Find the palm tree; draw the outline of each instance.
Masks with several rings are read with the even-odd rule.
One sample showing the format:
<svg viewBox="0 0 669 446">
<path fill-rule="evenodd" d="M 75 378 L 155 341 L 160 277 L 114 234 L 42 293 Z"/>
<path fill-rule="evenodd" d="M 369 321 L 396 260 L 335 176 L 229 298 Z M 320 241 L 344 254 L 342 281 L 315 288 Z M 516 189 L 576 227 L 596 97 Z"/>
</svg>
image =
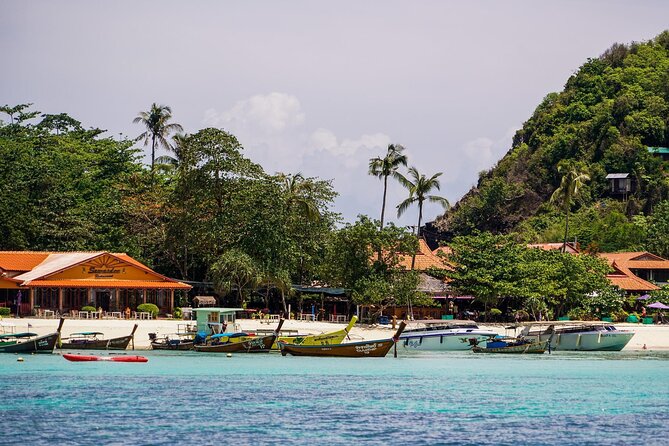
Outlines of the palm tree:
<svg viewBox="0 0 669 446">
<path fill-rule="evenodd" d="M 424 175 L 419 173 L 415 167 L 411 167 L 408 172 L 413 181 L 398 173 L 398 180 L 409 192 L 409 197 L 400 203 L 397 207 L 397 214 L 399 218 L 413 203 L 418 203 L 419 213 L 417 231 L 417 235 L 420 236 L 420 230 L 422 219 L 423 203 L 427 200 L 431 202 L 440 203 L 446 210 L 450 205 L 446 198 L 429 194 L 434 189 L 440 190 L 440 184 L 437 178 L 442 175 L 441 171 L 428 178 Z M 411 269 L 414 270 L 415 260 L 415 251 L 412 257 Z"/>
<path fill-rule="evenodd" d="M 143 140 L 146 146 L 151 139 L 152 154 L 151 152 L 151 171 L 154 172 L 155 160 L 155 154 L 156 146 L 159 145 L 169 150 L 171 149 L 171 145 L 169 144 L 167 139 L 170 133 L 183 131 L 182 125 L 175 123 L 168 123 L 172 116 L 172 112 L 170 107 L 153 103 L 149 111 L 140 112 L 138 116 L 133 121 L 133 123 L 141 123 L 146 127 L 146 131 L 137 137 L 136 141 Z"/>
<path fill-rule="evenodd" d="M 406 166 L 407 164 L 407 156 L 402 154 L 404 147 L 398 144 L 389 144 L 387 150 L 387 155 L 383 158 L 378 157 L 370 159 L 369 164 L 369 174 L 383 179 L 384 184 L 382 205 L 380 226 L 383 230 L 387 190 L 387 180 L 390 175 L 399 180 L 399 174 L 398 170 L 401 165 Z"/>
<path fill-rule="evenodd" d="M 565 223 L 565 232 L 562 250 L 563 253 L 566 252 L 566 245 L 568 236 L 569 220 L 569 216 L 570 210 L 574 197 L 578 195 L 579 191 L 590 178 L 587 174 L 572 166 L 562 177 L 560 185 L 554 192 L 550 198 L 550 202 L 561 204 L 566 214 Z M 556 169 L 560 172 L 567 169 L 563 163 Z"/>
<path fill-rule="evenodd" d="M 300 172 L 291 175 L 279 174 L 279 178 L 282 182 L 282 188 L 287 197 L 287 202 L 290 207 L 294 207 L 309 221 L 316 221 L 320 220 L 321 216 L 317 206 L 314 200 L 310 199 L 309 194 L 311 186 L 311 182 L 306 179 Z"/>
<path fill-rule="evenodd" d="M 188 137 L 185 135 L 180 133 L 174 135 L 172 139 L 174 143 L 167 148 L 174 154 L 172 155 L 163 155 L 155 158 L 155 164 L 167 171 L 171 171 L 182 166 L 184 162 L 187 141 Z"/>
</svg>

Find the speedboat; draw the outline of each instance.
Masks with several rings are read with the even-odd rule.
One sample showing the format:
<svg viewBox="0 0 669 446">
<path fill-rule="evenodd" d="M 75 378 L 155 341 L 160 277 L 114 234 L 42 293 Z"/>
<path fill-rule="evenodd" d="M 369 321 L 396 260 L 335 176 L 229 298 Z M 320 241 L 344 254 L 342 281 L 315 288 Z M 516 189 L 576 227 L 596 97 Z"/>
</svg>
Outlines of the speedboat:
<svg viewBox="0 0 669 446">
<path fill-rule="evenodd" d="M 539 341 L 550 340 L 550 348 L 554 351 L 620 351 L 626 346 L 634 335 L 634 331 L 617 329 L 613 324 L 604 322 L 570 321 L 556 321 L 558 322 L 529 323 L 525 325 L 521 332 L 522 336 L 528 339 Z"/>
<path fill-rule="evenodd" d="M 490 338 L 495 337 L 499 333 L 489 330 L 481 329 L 473 321 L 464 321 L 452 320 L 448 321 L 440 320 L 422 320 L 420 321 L 413 321 L 412 325 L 415 324 L 416 328 L 407 329 L 401 334 L 398 346 L 402 346 L 405 350 L 428 351 L 462 351 L 470 349 L 470 340 L 475 339 L 477 343 L 486 343 Z"/>
</svg>

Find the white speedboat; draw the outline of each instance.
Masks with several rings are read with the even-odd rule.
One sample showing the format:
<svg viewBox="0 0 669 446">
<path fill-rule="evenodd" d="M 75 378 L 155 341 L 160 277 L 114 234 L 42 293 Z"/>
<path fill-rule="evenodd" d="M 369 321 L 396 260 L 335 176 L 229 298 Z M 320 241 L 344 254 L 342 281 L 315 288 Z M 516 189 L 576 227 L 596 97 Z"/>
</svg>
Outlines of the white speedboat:
<svg viewBox="0 0 669 446">
<path fill-rule="evenodd" d="M 530 323 L 521 330 L 521 335 L 528 339 L 539 341 L 550 340 L 550 349 L 556 351 L 562 350 L 567 351 L 620 351 L 625 347 L 634 335 L 634 331 L 626 330 L 618 330 L 613 324 L 605 322 L 570 321 L 560 321 L 556 322 Z"/>
<path fill-rule="evenodd" d="M 481 329 L 473 321 L 441 320 L 425 320 L 421 321 L 414 321 L 410 324 L 414 327 L 405 330 L 401 335 L 398 345 L 406 350 L 425 351 L 449 351 L 470 350 L 472 345 L 470 340 L 474 338 L 479 345 L 485 345 L 488 340 L 498 334 L 497 332 Z"/>
</svg>

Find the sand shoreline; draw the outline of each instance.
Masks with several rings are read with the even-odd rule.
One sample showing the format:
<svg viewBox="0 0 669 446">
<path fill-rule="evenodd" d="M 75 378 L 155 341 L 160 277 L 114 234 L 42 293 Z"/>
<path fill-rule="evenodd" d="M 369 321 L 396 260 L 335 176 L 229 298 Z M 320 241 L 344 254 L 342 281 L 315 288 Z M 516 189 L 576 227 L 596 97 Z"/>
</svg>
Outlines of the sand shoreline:
<svg viewBox="0 0 669 446">
<path fill-rule="evenodd" d="M 150 349 L 149 333 L 156 333 L 160 336 L 177 332 L 178 325 L 193 321 L 187 321 L 168 319 L 146 320 L 127 320 L 105 319 L 101 320 L 79 319 L 66 319 L 62 329 L 63 337 L 67 337 L 72 333 L 86 331 L 98 331 L 103 333 L 107 339 L 126 335 L 130 333 L 134 324 L 139 324 L 135 337 L 135 349 Z M 615 325 L 620 329 L 633 330 L 635 335 L 626 347 L 624 351 L 647 350 L 669 350 L 669 325 L 649 325 L 623 323 Z M 30 331 L 42 335 L 56 330 L 58 323 L 57 319 L 15 318 L 2 318 L 0 324 L 14 324 L 16 332 Z M 286 320 L 283 327 L 284 330 L 295 330 L 301 334 L 316 334 L 343 329 L 347 324 L 291 320 Z M 389 326 L 356 324 L 351 331 L 351 341 L 381 339 L 390 337 L 394 330 Z M 268 324 L 259 320 L 243 319 L 238 319 L 237 323 L 243 331 L 270 330 L 275 327 L 276 323 Z M 489 328 L 501 334 L 512 334 L 505 331 L 503 324 L 479 325 L 483 328 Z"/>
</svg>

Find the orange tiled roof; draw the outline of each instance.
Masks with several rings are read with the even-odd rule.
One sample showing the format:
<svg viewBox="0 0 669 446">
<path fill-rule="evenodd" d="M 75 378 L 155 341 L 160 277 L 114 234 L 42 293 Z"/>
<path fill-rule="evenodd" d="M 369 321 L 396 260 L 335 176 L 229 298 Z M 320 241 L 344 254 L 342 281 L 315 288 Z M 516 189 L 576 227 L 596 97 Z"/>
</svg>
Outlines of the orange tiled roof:
<svg viewBox="0 0 669 446">
<path fill-rule="evenodd" d="M 74 288 L 100 288 L 155 289 L 181 289 L 188 290 L 192 286 L 176 281 L 172 282 L 158 281 L 122 280 L 116 280 L 110 279 L 106 280 L 88 279 L 82 279 L 80 280 L 35 280 L 30 282 L 29 287 L 51 287 Z"/>
<path fill-rule="evenodd" d="M 423 271 L 430 268 L 447 269 L 452 270 L 453 267 L 432 252 L 424 239 L 419 239 L 419 247 L 415 259 L 414 270 Z M 398 266 L 402 267 L 407 270 L 411 270 L 412 254 L 400 254 L 399 259 Z"/>
<path fill-rule="evenodd" d="M 7 271 L 13 271 L 22 272 L 29 271 L 44 261 L 51 253 L 47 252 L 17 251 L 0 251 L 0 269 Z"/>
<path fill-rule="evenodd" d="M 649 269 L 669 269 L 669 261 L 648 252 L 625 252 L 621 253 L 600 253 L 599 256 L 606 260 L 615 271 L 607 275 L 607 278 L 614 284 L 627 291 L 648 291 L 660 289 L 659 287 L 647 281 L 640 278 L 633 273 L 630 268 Z"/>
<path fill-rule="evenodd" d="M 431 252 L 436 255 L 442 254 L 440 255 L 444 256 L 447 256 L 451 254 L 452 254 L 452 248 L 448 246 L 441 246 Z"/>
<path fill-rule="evenodd" d="M 155 272 L 145 265 L 124 253 L 107 253 L 133 265 L 140 269 L 153 274 L 164 279 L 166 281 L 126 281 L 133 282 L 132 286 L 122 280 L 110 280 L 106 281 L 96 280 L 89 283 L 84 280 L 65 281 L 61 280 L 40 280 L 39 276 L 29 281 L 30 286 L 88 287 L 88 286 L 105 287 L 134 288 L 157 288 L 190 289 L 190 286 L 174 280 Z M 19 273 L 19 276 L 24 276 L 44 262 L 52 255 L 77 254 L 103 254 L 107 252 L 101 251 L 45 252 L 26 251 L 0 251 L 0 270 Z M 8 280 L 17 281 L 8 277 Z M 76 262 L 68 267 L 74 266 Z"/>
<path fill-rule="evenodd" d="M 605 253 L 599 254 L 612 264 L 614 262 L 619 266 L 627 268 L 650 269 L 669 269 L 669 261 L 653 254 L 648 252 L 624 252 L 620 253 Z"/>
<path fill-rule="evenodd" d="M 606 276 L 612 284 L 622 289 L 627 291 L 638 292 L 642 292 L 656 290 L 660 288 L 648 282 L 635 276 L 619 275 L 610 274 Z"/>
</svg>

